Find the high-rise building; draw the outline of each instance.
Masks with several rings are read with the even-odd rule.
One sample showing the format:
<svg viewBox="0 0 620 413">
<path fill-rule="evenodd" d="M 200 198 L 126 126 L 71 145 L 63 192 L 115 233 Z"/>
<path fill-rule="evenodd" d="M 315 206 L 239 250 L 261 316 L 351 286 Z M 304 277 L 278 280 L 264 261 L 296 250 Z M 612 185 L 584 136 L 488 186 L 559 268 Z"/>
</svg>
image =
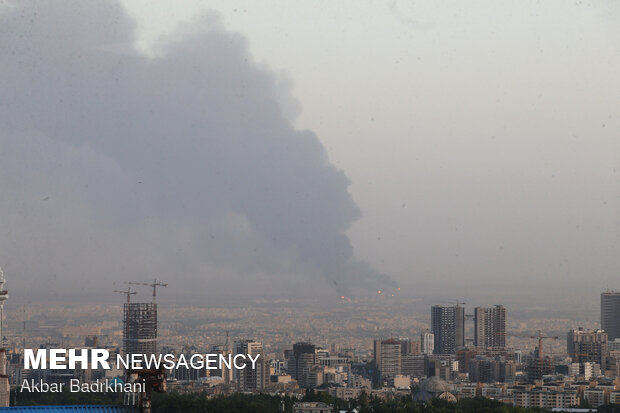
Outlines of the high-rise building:
<svg viewBox="0 0 620 413">
<path fill-rule="evenodd" d="M 312 366 L 317 365 L 318 363 L 316 355 L 316 348 L 313 344 L 305 342 L 295 343 L 293 347 L 292 357 L 289 361 L 289 372 L 294 379 L 297 380 L 298 385 L 303 388 L 308 388 L 311 384 L 311 377 L 310 375 Z"/>
<path fill-rule="evenodd" d="M 620 292 L 612 291 L 608 291 L 601 293 L 601 328 L 608 333 L 608 339 L 613 340 L 616 338 L 620 338 Z"/>
<path fill-rule="evenodd" d="M 6 367 L 7 366 L 6 351 L 1 344 L 4 342 L 3 320 L 3 310 L 4 304 L 8 298 L 8 292 L 4 287 L 5 282 L 4 273 L 0 267 L 0 407 L 8 407 L 10 400 L 10 387 Z"/>
<path fill-rule="evenodd" d="M 444 354 L 435 354 L 431 355 L 425 356 L 426 360 L 425 367 L 425 373 L 427 377 L 437 376 L 446 381 L 453 379 L 453 375 L 458 369 L 458 362 L 454 355 Z"/>
<path fill-rule="evenodd" d="M 403 339 L 399 339 L 399 341 L 401 345 L 401 355 L 418 354 L 420 354 L 420 344 L 418 341 L 414 341 L 410 340 L 407 338 L 401 338 Z"/>
<path fill-rule="evenodd" d="M 434 350 L 434 335 L 432 332 L 428 331 L 423 331 L 425 332 L 422 332 L 420 337 L 421 351 L 422 353 L 427 355 L 429 354 L 433 354 Z"/>
<path fill-rule="evenodd" d="M 8 407 L 10 402 L 10 386 L 7 373 L 7 363 L 6 350 L 2 348 L 0 351 L 0 408 L 4 407 Z"/>
<path fill-rule="evenodd" d="M 250 365 L 246 365 L 246 368 L 233 370 L 237 385 L 237 389 L 241 392 L 264 389 L 270 382 L 270 376 L 269 365 L 263 353 L 263 347 L 262 343 L 251 340 L 245 340 L 234 343 L 234 355 L 243 354 L 247 354 L 253 356 L 259 356 L 253 370 Z"/>
<path fill-rule="evenodd" d="M 226 365 L 222 365 L 221 368 L 216 369 L 208 370 L 210 376 L 217 376 L 222 377 L 223 383 L 228 384 L 232 382 L 233 376 L 233 372 L 232 365 L 229 369 Z M 228 339 L 225 344 L 212 345 L 210 352 L 212 354 L 220 354 L 226 357 L 231 353 L 229 345 L 228 346 Z"/>
<path fill-rule="evenodd" d="M 124 303 L 124 352 L 126 355 L 135 354 L 157 354 L 157 303 Z"/>
<path fill-rule="evenodd" d="M 500 305 L 492 307 L 479 307 L 475 308 L 474 317 L 474 346 L 484 348 L 505 348 L 506 342 L 506 308 Z"/>
<path fill-rule="evenodd" d="M 537 345 L 534 349 L 534 357 L 526 360 L 526 364 L 525 369 L 527 380 L 531 383 L 538 381 L 542 379 L 544 375 L 548 375 L 553 374 L 555 368 L 554 359 L 548 355 L 544 355 L 540 350 Z"/>
<path fill-rule="evenodd" d="M 469 380 L 472 382 L 485 383 L 502 382 L 513 381 L 516 371 L 516 363 L 513 361 L 507 361 L 505 360 L 482 356 L 478 356 L 468 361 L 467 370 L 469 374 Z"/>
<path fill-rule="evenodd" d="M 381 362 L 381 342 L 384 340 L 374 340 L 373 343 L 373 353 L 375 365 L 378 369 Z"/>
<path fill-rule="evenodd" d="M 464 346 L 465 330 L 465 321 L 464 308 L 457 304 L 454 306 L 442 306 L 436 305 L 431 308 L 431 329 L 434 335 L 434 354 L 455 354 L 457 348 Z"/>
<path fill-rule="evenodd" d="M 401 344 L 399 341 L 392 338 L 381 342 L 381 346 L 380 355 L 381 353 L 379 368 L 381 376 L 381 381 L 386 381 L 391 385 L 395 376 L 401 374 Z"/>
<path fill-rule="evenodd" d="M 418 355 L 410 354 L 401 357 L 401 374 L 414 378 L 418 378 L 425 377 L 426 373 L 425 371 L 426 359 L 426 355 Z"/>
<path fill-rule="evenodd" d="M 608 351 L 608 333 L 602 330 L 585 330 L 581 328 L 569 331 L 567 335 L 567 352 L 574 363 L 595 363 L 599 364 L 601 369 L 605 370 Z"/>
</svg>

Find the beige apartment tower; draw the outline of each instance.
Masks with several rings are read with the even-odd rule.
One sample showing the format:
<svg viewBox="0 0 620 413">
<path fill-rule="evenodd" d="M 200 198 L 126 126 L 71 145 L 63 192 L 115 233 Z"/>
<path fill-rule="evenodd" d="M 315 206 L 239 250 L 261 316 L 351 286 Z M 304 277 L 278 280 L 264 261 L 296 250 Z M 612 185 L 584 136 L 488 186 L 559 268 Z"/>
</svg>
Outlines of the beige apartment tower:
<svg viewBox="0 0 620 413">
<path fill-rule="evenodd" d="M 234 354 L 248 354 L 254 356 L 259 356 L 256 362 L 256 368 L 252 369 L 248 364 L 245 369 L 233 370 L 235 376 L 238 391 L 244 392 L 264 389 L 269 383 L 270 376 L 269 373 L 269 366 L 263 353 L 263 343 L 250 340 L 247 340 L 234 343 Z"/>
<path fill-rule="evenodd" d="M 608 333 L 602 330 L 586 330 L 580 327 L 576 330 L 569 331 L 567 335 L 567 352 L 574 363 L 598 363 L 603 371 L 605 370 L 608 350 Z"/>
<path fill-rule="evenodd" d="M 506 308 L 500 305 L 496 305 L 493 307 L 476 307 L 474 313 L 474 346 L 481 348 L 497 348 L 501 349 L 505 348 L 506 342 Z"/>
<path fill-rule="evenodd" d="M 385 340 L 380 342 L 380 359 L 379 368 L 382 381 L 387 381 L 389 385 L 392 385 L 395 376 L 401 374 L 401 358 L 402 354 L 400 341 L 393 339 Z"/>
</svg>

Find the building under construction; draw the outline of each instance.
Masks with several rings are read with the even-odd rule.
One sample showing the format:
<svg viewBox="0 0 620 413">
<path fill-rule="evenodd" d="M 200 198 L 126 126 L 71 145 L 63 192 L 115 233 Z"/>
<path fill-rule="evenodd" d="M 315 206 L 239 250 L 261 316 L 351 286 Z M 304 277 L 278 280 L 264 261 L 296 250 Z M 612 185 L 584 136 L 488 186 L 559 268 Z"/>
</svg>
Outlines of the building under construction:
<svg viewBox="0 0 620 413">
<path fill-rule="evenodd" d="M 8 292 L 5 288 L 5 279 L 1 267 L 0 269 L 0 408 L 9 406 L 10 394 L 10 389 L 8 377 L 6 369 L 7 365 L 6 351 L 3 347 L 4 338 L 3 323 L 4 313 L 3 315 L 4 304 L 8 298 Z"/>
<path fill-rule="evenodd" d="M 125 291 L 114 291 L 127 295 L 127 301 L 124 305 L 124 318 L 123 322 L 124 340 L 124 355 L 138 354 L 143 355 L 157 355 L 157 327 L 158 323 L 156 297 L 157 286 L 166 288 L 167 284 L 154 280 L 153 283 L 130 282 L 127 284 L 149 286 L 153 288 L 153 303 L 131 303 L 130 299 L 134 292 L 129 288 Z M 145 386 L 142 393 L 126 393 L 128 404 L 135 404 L 137 395 L 138 408 L 141 413 L 151 413 L 151 392 L 166 392 L 166 376 L 164 368 L 158 369 L 148 369 L 126 370 L 125 380 L 129 383 L 139 383 Z"/>
<path fill-rule="evenodd" d="M 157 303 L 124 303 L 124 354 L 156 354 L 157 350 Z"/>
</svg>

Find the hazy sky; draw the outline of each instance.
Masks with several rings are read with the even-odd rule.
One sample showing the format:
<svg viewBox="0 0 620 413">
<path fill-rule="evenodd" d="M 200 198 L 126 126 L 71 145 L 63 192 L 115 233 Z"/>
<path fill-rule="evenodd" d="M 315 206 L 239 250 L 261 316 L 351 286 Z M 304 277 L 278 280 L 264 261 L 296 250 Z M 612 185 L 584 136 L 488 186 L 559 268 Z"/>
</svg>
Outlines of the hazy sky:
<svg viewBox="0 0 620 413">
<path fill-rule="evenodd" d="M 402 2 L 314 1 L 161 1 L 123 0 L 127 12 L 110 2 L 47 1 L 1 3 L 0 72 L 6 80 L 0 87 L 0 214 L 0 260 L 11 288 L 61 292 L 156 276 L 174 282 L 176 289 L 234 290 L 235 286 L 297 294 L 404 286 L 411 288 L 452 283 L 460 288 L 446 292 L 450 299 L 485 285 L 518 287 L 526 293 L 534 281 L 553 294 L 572 293 L 581 286 L 594 293 L 608 286 L 620 289 L 620 6 L 617 2 L 451 1 Z"/>
</svg>

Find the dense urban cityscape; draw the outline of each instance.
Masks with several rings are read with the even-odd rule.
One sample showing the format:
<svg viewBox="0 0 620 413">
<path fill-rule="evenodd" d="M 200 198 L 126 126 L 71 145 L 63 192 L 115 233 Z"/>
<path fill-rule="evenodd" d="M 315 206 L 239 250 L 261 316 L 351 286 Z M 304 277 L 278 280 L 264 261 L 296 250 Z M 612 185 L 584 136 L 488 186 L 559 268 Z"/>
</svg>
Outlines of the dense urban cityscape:
<svg viewBox="0 0 620 413">
<path fill-rule="evenodd" d="M 593 408 L 609 404 L 620 404 L 620 292 L 606 291 L 600 294 L 600 324 L 567 326 L 542 323 L 537 331 L 530 328 L 538 324 L 511 321 L 510 310 L 501 304 L 471 308 L 461 302 L 429 306 L 430 324 L 425 316 L 418 320 L 401 313 L 392 305 L 385 308 L 342 300 L 336 308 L 325 310 L 306 308 L 302 311 L 293 306 L 278 305 L 248 308 L 206 308 L 163 305 L 156 302 L 156 288 L 168 285 L 156 280 L 152 283 L 132 283 L 153 287 L 152 302 L 134 302 L 132 288 L 115 291 L 126 296 L 120 319 L 121 307 L 106 305 L 26 305 L 3 325 L 1 358 L 4 369 L 0 373 L 0 401 L 5 407 L 22 392 L 23 382 L 67 383 L 74 378 L 89 383 L 99 379 L 126 380 L 126 372 L 117 369 L 105 370 L 74 369 L 70 370 L 24 369 L 24 348 L 106 348 L 113 354 L 175 354 L 188 356 L 202 352 L 225 355 L 252 354 L 258 357 L 256 368 L 247 370 L 178 368 L 165 371 L 165 389 L 178 394 L 199 393 L 212 397 L 238 393 L 276 395 L 300 400 L 294 407 L 300 412 L 323 408 L 331 412 L 334 407 L 322 402 L 301 401 L 309 390 L 346 402 L 357 401 L 363 394 L 385 400 L 410 396 L 414 402 L 424 403 L 437 398 L 450 402 L 479 396 L 523 408 L 566 409 L 583 405 Z M 0 275 L 2 312 L 6 312 L 8 293 L 4 286 L 4 275 Z"/>
<path fill-rule="evenodd" d="M 0 379 L 0 413 L 620 413 L 620 1 L 510 0 L 448 1 L 270 0 L 0 0 Z"/>
</svg>

